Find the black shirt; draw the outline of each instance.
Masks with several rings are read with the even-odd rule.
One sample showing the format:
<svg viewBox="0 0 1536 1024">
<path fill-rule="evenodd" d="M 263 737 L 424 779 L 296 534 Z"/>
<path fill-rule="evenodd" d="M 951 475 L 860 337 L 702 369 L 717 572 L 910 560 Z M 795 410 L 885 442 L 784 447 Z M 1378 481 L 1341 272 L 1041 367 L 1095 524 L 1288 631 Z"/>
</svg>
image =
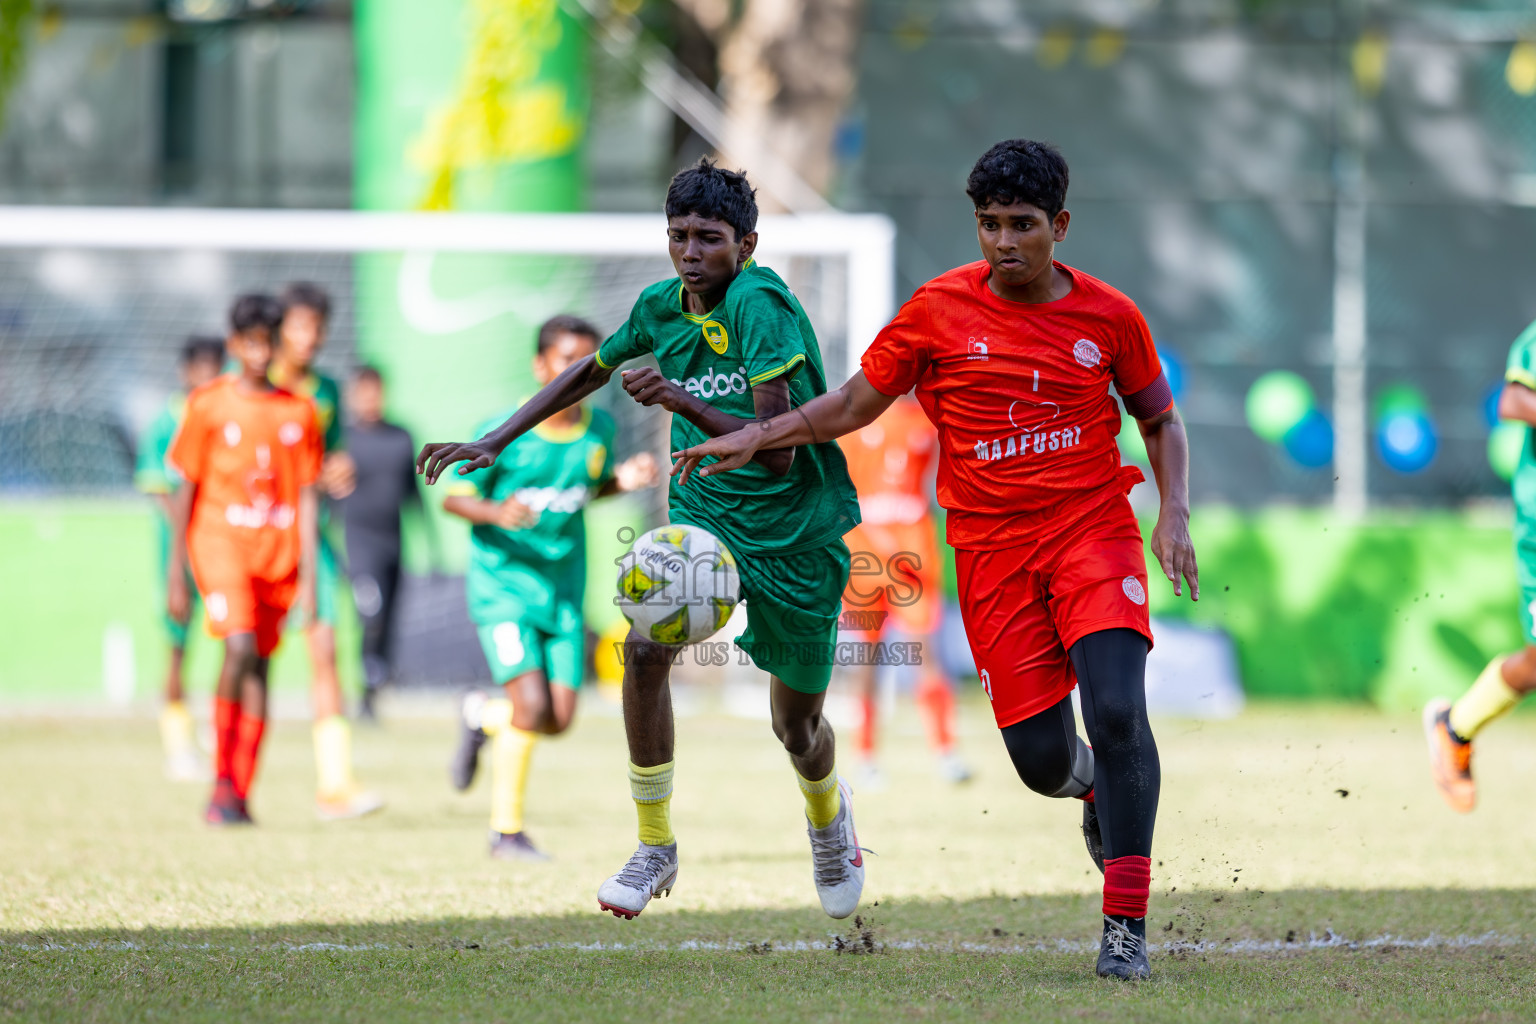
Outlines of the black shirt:
<svg viewBox="0 0 1536 1024">
<path fill-rule="evenodd" d="M 406 430 L 387 421 L 374 424 L 349 424 L 346 430 L 345 448 L 357 467 L 355 490 L 342 501 L 345 525 L 349 535 L 359 531 L 398 539 L 401 527 L 401 507 L 408 502 L 420 504 L 420 499 L 414 466 L 415 449 L 412 439 Z"/>
</svg>

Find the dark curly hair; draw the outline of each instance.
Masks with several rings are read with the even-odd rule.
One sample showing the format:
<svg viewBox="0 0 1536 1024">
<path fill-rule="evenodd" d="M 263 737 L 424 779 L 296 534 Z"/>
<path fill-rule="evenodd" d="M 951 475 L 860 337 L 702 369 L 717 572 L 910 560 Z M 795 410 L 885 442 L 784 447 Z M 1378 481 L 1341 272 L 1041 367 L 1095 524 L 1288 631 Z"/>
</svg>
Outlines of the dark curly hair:
<svg viewBox="0 0 1536 1024">
<path fill-rule="evenodd" d="M 238 297 L 232 305 L 229 317 L 232 330 L 239 333 L 260 327 L 265 328 L 274 336 L 282 322 L 284 314 L 284 307 L 278 300 L 269 295 L 261 293 L 250 293 Z"/>
<path fill-rule="evenodd" d="M 1059 150 L 1051 144 L 1025 139 L 1011 139 L 995 144 L 977 160 L 967 180 L 966 192 L 978 209 L 991 204 L 1008 205 L 1021 202 L 1036 206 L 1052 218 L 1064 208 L 1069 182 L 1068 165 Z"/>
<path fill-rule="evenodd" d="M 570 334 L 588 338 L 595 344 L 602 340 L 599 330 L 586 320 L 576 316 L 562 314 L 550 318 L 540 326 L 537 336 L 537 353 L 542 354 L 564 335 Z"/>
<path fill-rule="evenodd" d="M 668 218 L 696 213 L 701 217 L 723 221 L 732 227 L 737 241 L 755 230 L 758 214 L 755 193 L 744 173 L 723 169 L 707 158 L 701 158 L 698 163 L 678 173 L 670 182 L 665 201 L 665 213 Z"/>
<path fill-rule="evenodd" d="M 280 299 L 285 311 L 296 307 L 303 307 L 313 310 L 322 321 L 328 321 L 331 313 L 331 300 L 328 292 L 317 284 L 304 281 L 297 281 L 286 286 L 281 294 Z"/>
</svg>

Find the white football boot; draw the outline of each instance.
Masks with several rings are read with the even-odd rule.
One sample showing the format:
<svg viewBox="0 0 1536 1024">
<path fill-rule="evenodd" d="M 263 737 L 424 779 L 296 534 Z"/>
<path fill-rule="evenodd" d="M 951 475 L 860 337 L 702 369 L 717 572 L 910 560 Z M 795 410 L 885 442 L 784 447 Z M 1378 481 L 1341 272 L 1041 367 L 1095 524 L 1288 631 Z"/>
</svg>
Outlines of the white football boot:
<svg viewBox="0 0 1536 1024">
<path fill-rule="evenodd" d="M 652 846 L 642 842 L 623 868 L 600 886 L 598 896 L 599 908 L 629 921 L 639 914 L 654 896 L 669 895 L 678 875 L 677 842 L 664 846 Z"/>
<path fill-rule="evenodd" d="M 846 781 L 839 777 L 840 810 L 832 822 L 823 829 L 807 827 L 813 858 L 813 875 L 819 898 L 825 912 L 834 919 L 845 919 L 855 911 L 861 897 L 865 873 L 863 855 L 866 850 L 859 846 L 851 806 L 851 789 Z"/>
</svg>

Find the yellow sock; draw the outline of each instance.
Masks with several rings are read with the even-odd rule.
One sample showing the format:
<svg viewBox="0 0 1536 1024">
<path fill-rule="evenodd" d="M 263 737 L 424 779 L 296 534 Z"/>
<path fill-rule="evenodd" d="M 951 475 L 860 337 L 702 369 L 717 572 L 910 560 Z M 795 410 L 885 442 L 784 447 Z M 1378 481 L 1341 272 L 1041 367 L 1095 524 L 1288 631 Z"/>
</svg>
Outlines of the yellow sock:
<svg viewBox="0 0 1536 1024">
<path fill-rule="evenodd" d="M 806 813 L 812 827 L 818 829 L 828 827 L 836 817 L 841 807 L 837 775 L 835 769 L 825 778 L 818 781 L 808 780 L 796 771 L 797 781 L 806 801 Z"/>
<path fill-rule="evenodd" d="M 644 768 L 629 762 L 629 779 L 639 821 L 639 837 L 641 842 L 654 846 L 666 846 L 675 842 L 670 820 L 670 801 L 672 796 L 674 760 L 660 765 Z"/>
<path fill-rule="evenodd" d="M 317 771 L 317 791 L 321 799 L 332 799 L 348 795 L 355 787 L 352 771 L 351 734 L 349 722 L 342 715 L 335 715 L 315 722 L 313 726 L 313 740 Z"/>
<path fill-rule="evenodd" d="M 494 831 L 506 834 L 514 834 L 523 831 L 523 813 L 532 752 L 539 736 L 535 733 L 515 728 L 508 724 L 491 732 L 490 750 L 491 786 L 491 806 L 490 827 Z"/>
<path fill-rule="evenodd" d="M 1464 740 L 1470 740 L 1489 722 L 1507 712 L 1519 702 L 1522 695 L 1511 689 L 1502 677 L 1501 664 L 1508 655 L 1500 655 L 1492 660 L 1467 692 L 1453 704 L 1449 717 L 1452 730 Z"/>
<path fill-rule="evenodd" d="M 183 701 L 168 702 L 163 708 L 159 720 L 160 730 L 164 752 L 168 755 L 179 755 L 194 748 L 194 726 L 192 718 Z"/>
<path fill-rule="evenodd" d="M 486 699 L 481 708 L 480 728 L 490 736 L 494 736 L 500 732 L 511 727 L 513 709 L 511 701 L 504 697 Z"/>
</svg>

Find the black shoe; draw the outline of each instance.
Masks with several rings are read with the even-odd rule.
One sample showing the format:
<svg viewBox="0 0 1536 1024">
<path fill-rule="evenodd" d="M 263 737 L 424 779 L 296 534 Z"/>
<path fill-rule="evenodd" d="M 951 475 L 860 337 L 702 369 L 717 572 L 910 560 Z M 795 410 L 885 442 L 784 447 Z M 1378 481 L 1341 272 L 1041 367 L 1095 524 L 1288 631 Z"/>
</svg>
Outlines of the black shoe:
<svg viewBox="0 0 1536 1024">
<path fill-rule="evenodd" d="M 1151 974 L 1145 938 L 1145 918 L 1132 918 L 1106 915 L 1096 970 L 1097 976 L 1133 980 L 1149 979 Z"/>
<path fill-rule="evenodd" d="M 493 859 L 527 862 L 544 862 L 550 860 L 549 856 L 538 850 L 524 832 L 507 834 L 493 831 L 491 835 L 490 854 Z"/>
<path fill-rule="evenodd" d="M 1083 804 L 1082 831 L 1088 853 L 1102 875 L 1105 871 L 1102 836 L 1095 803 L 1084 799 Z"/>
<path fill-rule="evenodd" d="M 488 736 L 479 726 L 480 713 L 486 699 L 485 694 L 479 691 L 473 691 L 464 697 L 460 719 L 461 728 L 459 745 L 450 763 L 450 780 L 455 789 L 462 791 L 467 790 L 473 782 L 478 768 L 478 755 Z"/>
<path fill-rule="evenodd" d="M 247 811 L 246 801 L 236 795 L 232 782 L 227 779 L 218 779 L 210 802 L 205 812 L 205 823 L 218 827 L 255 824 Z"/>
<path fill-rule="evenodd" d="M 376 704 L 378 693 L 376 688 L 368 687 L 363 690 L 359 700 L 356 717 L 358 722 L 363 724 L 374 725 L 378 724 Z"/>
</svg>

